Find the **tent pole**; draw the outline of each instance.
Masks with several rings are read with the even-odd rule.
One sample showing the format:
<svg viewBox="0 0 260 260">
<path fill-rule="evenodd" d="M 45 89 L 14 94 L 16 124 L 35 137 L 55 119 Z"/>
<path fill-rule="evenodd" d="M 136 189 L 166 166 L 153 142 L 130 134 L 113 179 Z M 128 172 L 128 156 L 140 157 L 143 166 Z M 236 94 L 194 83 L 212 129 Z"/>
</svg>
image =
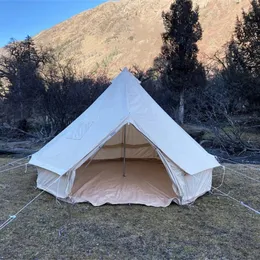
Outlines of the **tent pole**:
<svg viewBox="0 0 260 260">
<path fill-rule="evenodd" d="M 124 127 L 123 146 L 124 144 L 123 159 L 123 177 L 126 177 L 126 124 Z"/>
</svg>

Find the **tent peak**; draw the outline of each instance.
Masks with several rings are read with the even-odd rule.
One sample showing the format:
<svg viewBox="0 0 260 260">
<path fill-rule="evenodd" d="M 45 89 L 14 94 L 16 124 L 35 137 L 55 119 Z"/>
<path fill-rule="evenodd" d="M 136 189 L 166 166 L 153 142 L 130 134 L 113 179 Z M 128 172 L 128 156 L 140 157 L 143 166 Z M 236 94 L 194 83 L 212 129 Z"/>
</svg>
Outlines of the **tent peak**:
<svg viewBox="0 0 260 260">
<path fill-rule="evenodd" d="M 129 71 L 127 67 L 126 67 L 112 80 L 112 84 L 117 83 L 128 82 L 130 81 L 134 82 L 138 84 L 140 84 L 140 81 Z"/>
</svg>

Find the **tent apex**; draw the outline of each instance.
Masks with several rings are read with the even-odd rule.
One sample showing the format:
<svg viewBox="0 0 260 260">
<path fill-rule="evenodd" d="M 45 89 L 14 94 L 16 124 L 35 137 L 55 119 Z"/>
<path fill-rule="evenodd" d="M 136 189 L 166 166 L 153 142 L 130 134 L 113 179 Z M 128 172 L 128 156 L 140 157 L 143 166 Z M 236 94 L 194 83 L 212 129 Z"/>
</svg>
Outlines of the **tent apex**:
<svg viewBox="0 0 260 260">
<path fill-rule="evenodd" d="M 119 74 L 117 77 L 112 80 L 112 84 L 116 82 L 122 84 L 122 82 L 129 82 L 129 80 L 138 84 L 142 83 L 129 71 L 127 67 L 125 67 Z"/>
</svg>

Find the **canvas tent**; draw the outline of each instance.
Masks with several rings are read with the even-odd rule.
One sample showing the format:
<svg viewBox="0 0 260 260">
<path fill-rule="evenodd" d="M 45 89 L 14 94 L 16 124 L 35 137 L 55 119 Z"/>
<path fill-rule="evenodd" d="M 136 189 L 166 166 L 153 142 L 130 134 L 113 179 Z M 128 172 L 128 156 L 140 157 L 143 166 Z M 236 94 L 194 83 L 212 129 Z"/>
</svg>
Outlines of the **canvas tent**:
<svg viewBox="0 0 260 260">
<path fill-rule="evenodd" d="M 208 153 L 165 113 L 162 109 L 141 86 L 139 81 L 125 68 L 112 82 L 106 90 L 86 111 L 39 151 L 33 155 L 29 163 L 36 166 L 38 172 L 37 187 L 46 191 L 61 199 L 72 203 L 83 202 L 89 202 L 97 207 L 106 203 L 117 204 L 142 204 L 152 206 L 167 206 L 173 201 L 181 205 L 191 202 L 211 189 L 212 177 L 212 168 L 220 166 L 214 157 Z"/>
</svg>

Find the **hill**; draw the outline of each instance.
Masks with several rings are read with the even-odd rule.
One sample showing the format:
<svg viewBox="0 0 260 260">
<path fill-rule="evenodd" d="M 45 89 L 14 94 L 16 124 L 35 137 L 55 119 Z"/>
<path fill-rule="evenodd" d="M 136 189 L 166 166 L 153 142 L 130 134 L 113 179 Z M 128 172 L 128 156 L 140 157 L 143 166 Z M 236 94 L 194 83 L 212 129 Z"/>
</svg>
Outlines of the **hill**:
<svg viewBox="0 0 260 260">
<path fill-rule="evenodd" d="M 83 72 L 97 72 L 100 70 L 107 70 L 110 76 L 117 74 L 122 67 L 126 66 L 130 67 L 136 63 L 140 68 L 145 69 L 152 65 L 154 58 L 158 55 L 162 43 L 160 34 L 163 32 L 163 27 L 161 15 L 162 11 L 169 9 L 172 0 L 122 0 L 117 2 L 108 2 L 90 10 L 81 13 L 35 36 L 35 40 L 37 44 L 53 47 L 65 59 L 73 58 L 78 69 Z M 230 38 L 232 34 L 237 16 L 241 15 L 242 8 L 247 9 L 250 5 L 250 0 L 194 0 L 194 4 L 198 4 L 200 8 L 200 20 L 204 31 L 203 40 L 199 43 L 200 53 L 200 59 L 204 59 L 209 56 L 211 56 L 225 44 Z"/>
</svg>

